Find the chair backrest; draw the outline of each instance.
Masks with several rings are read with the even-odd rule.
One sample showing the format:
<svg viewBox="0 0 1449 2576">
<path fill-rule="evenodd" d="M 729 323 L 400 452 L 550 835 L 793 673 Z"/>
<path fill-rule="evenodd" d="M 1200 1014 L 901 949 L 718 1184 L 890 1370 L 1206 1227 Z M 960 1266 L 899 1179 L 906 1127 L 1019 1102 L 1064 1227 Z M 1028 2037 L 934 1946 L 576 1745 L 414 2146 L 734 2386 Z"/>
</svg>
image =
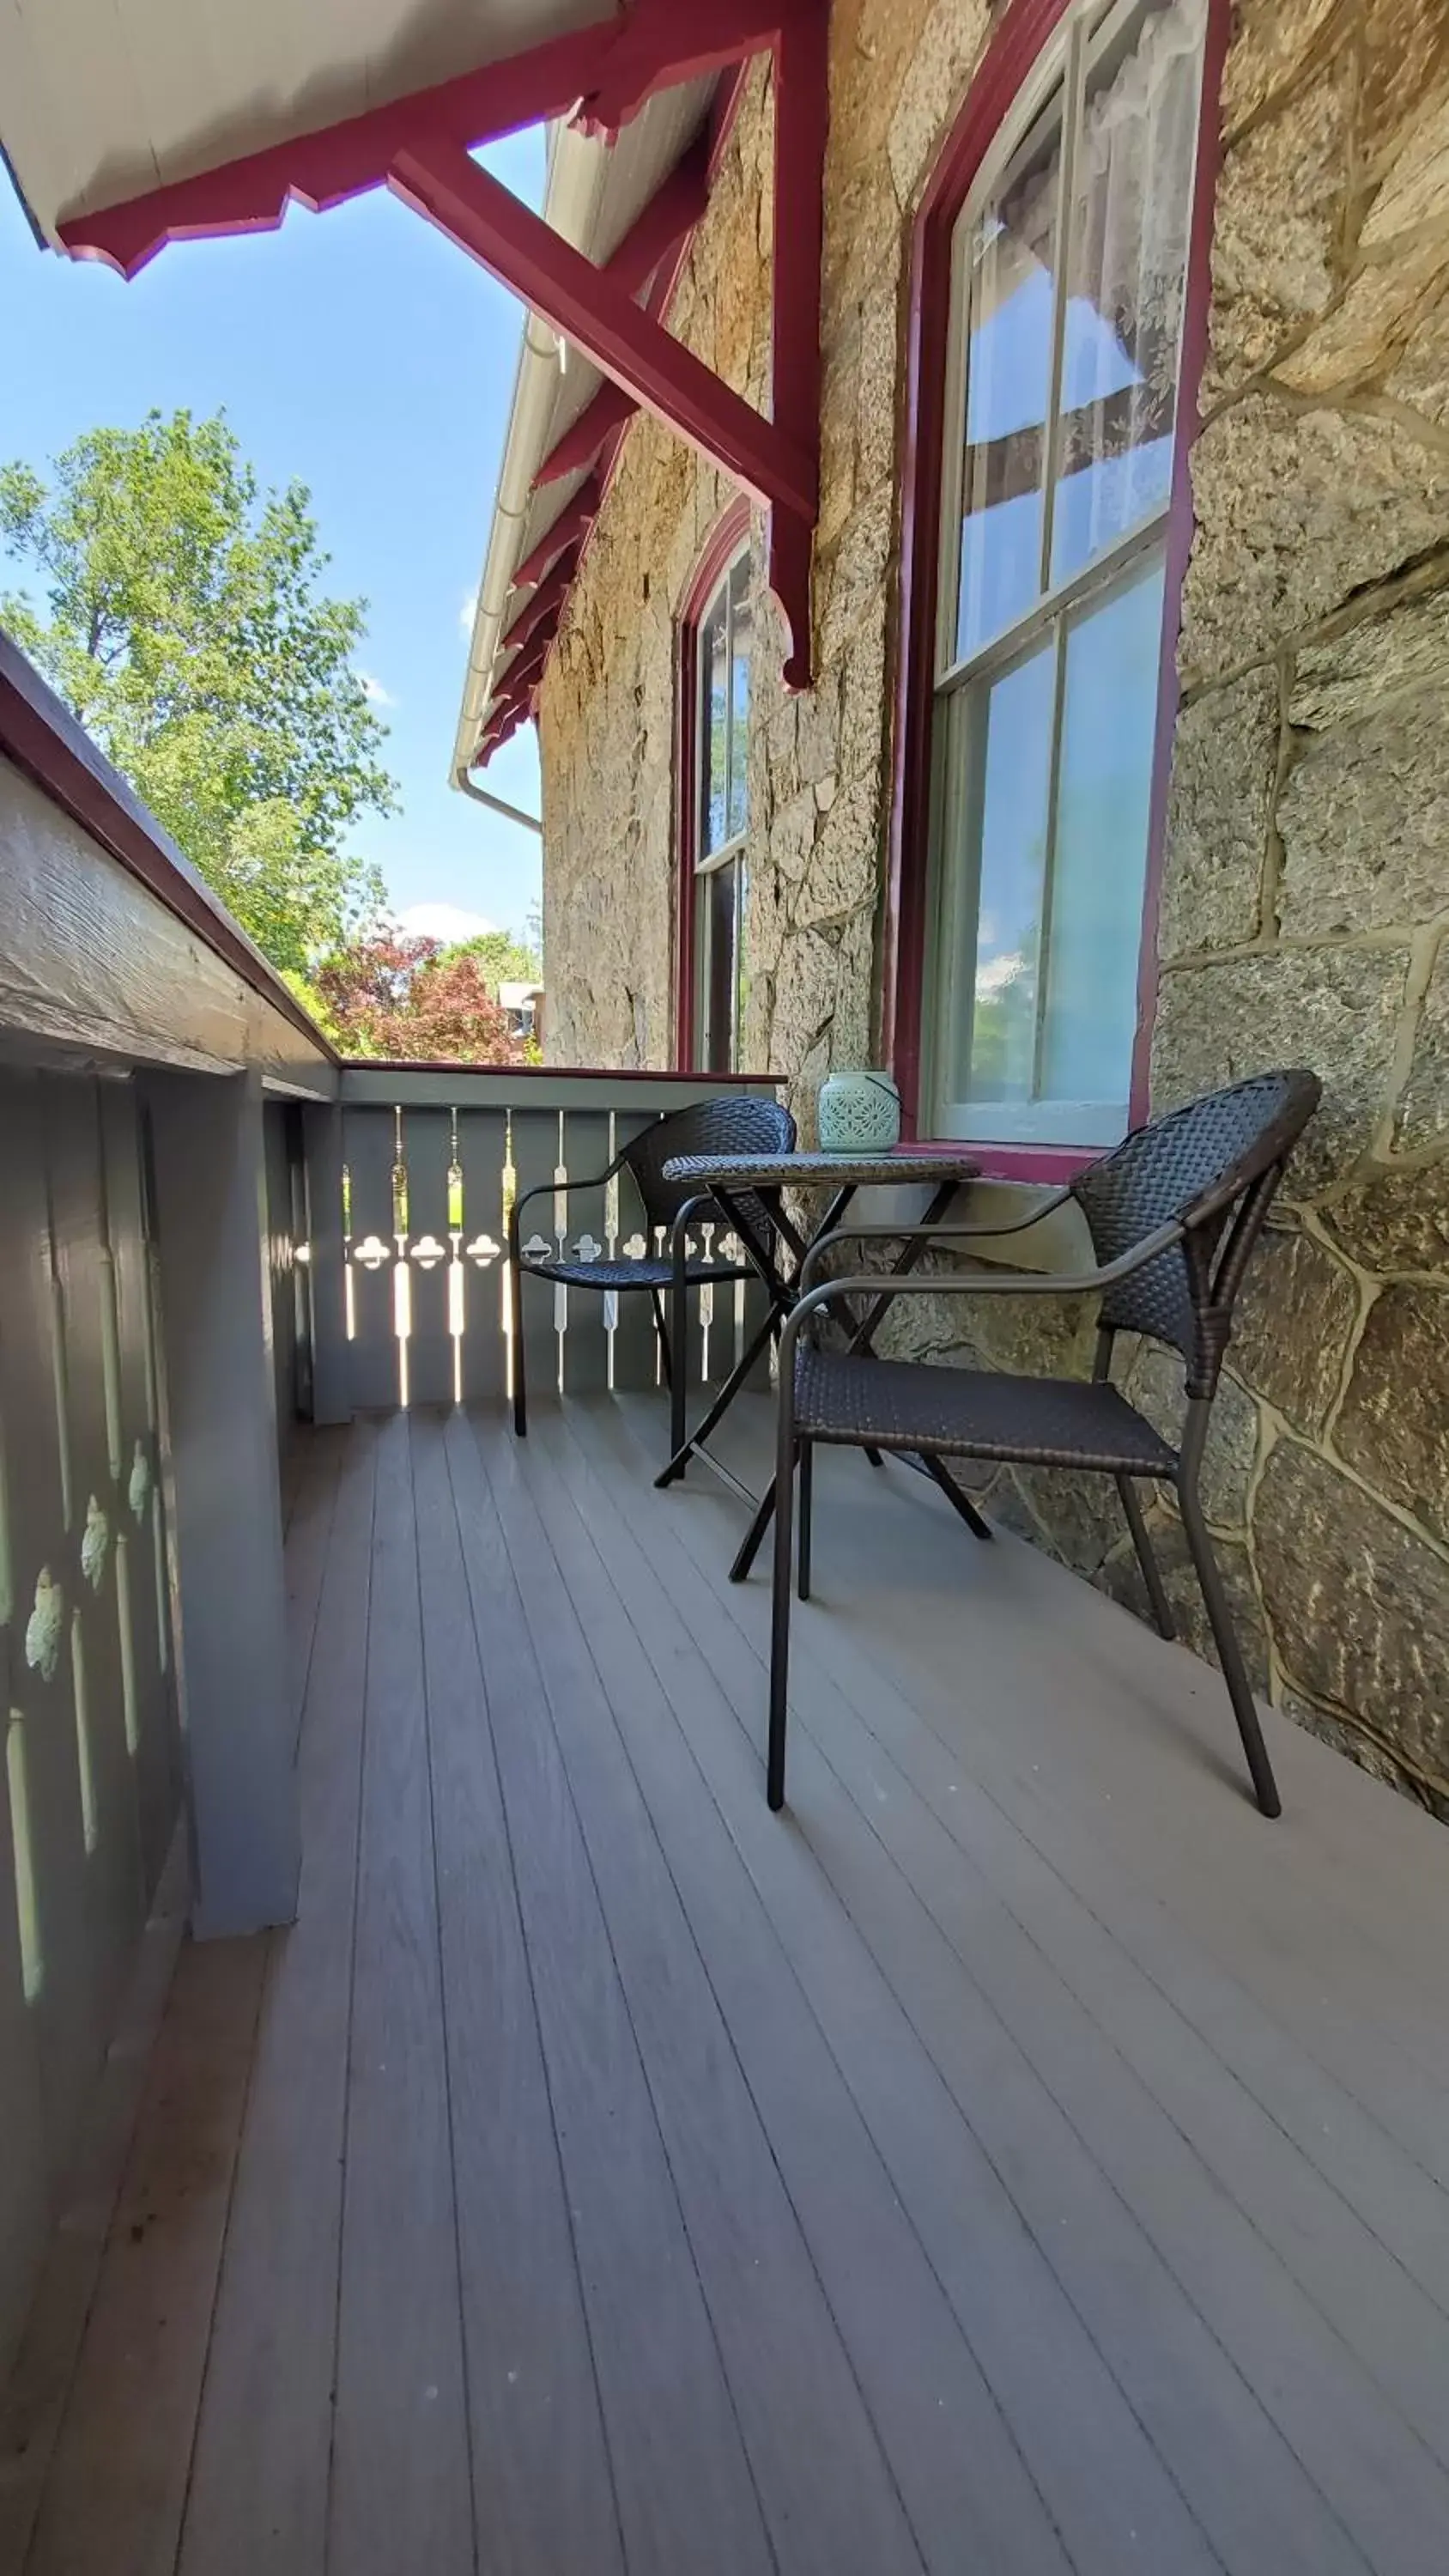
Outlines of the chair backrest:
<svg viewBox="0 0 1449 2576">
<path fill-rule="evenodd" d="M 1108 1293 L 1100 1311 L 1103 1328 L 1147 1334 L 1176 1347 L 1185 1357 L 1189 1395 L 1210 1397 L 1215 1391 L 1239 1285 L 1289 1153 L 1318 1107 L 1322 1085 L 1310 1071 L 1288 1070 L 1259 1074 L 1154 1120 L 1070 1184 L 1085 1216 L 1100 1263 L 1118 1259 L 1167 1221 L 1187 1219 L 1187 1237 Z"/>
<path fill-rule="evenodd" d="M 673 1157 L 726 1153 L 780 1155 L 795 1150 L 796 1125 L 788 1110 L 767 1095 L 733 1094 L 702 1101 L 663 1116 L 642 1130 L 625 1149 L 624 1160 L 638 1190 L 649 1230 L 670 1226 L 683 1203 L 695 1193 L 693 1186 L 672 1183 L 663 1178 L 663 1165 Z M 752 1194 L 741 1194 L 741 1214 L 767 1243 L 774 1228 L 765 1204 Z"/>
</svg>

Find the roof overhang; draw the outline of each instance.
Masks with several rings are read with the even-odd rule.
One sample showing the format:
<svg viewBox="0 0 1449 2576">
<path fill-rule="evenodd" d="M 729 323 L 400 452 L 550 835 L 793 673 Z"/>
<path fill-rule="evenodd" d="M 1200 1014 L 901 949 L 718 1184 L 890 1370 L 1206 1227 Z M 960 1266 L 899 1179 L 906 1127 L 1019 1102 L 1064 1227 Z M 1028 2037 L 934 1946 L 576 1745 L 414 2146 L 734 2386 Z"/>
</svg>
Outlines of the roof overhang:
<svg viewBox="0 0 1449 2576">
<path fill-rule="evenodd" d="M 529 312 L 523 325 L 512 405 L 472 629 L 468 666 L 454 744 L 452 774 L 458 784 L 524 721 L 530 706 L 516 686 L 528 653 L 556 628 L 637 403 L 536 315 Z M 543 217 L 563 239 L 626 282 L 645 310 L 663 318 L 703 209 L 742 85 L 744 68 L 658 93 L 613 143 L 561 124 L 552 129 Z"/>
<path fill-rule="evenodd" d="M 508 285 L 531 310 L 518 397 L 543 422 L 538 363 L 565 343 L 577 354 L 566 419 L 552 409 L 537 459 L 521 429 L 514 462 L 529 459 L 529 509 L 518 495 L 496 519 L 470 678 L 479 730 L 454 767 L 462 780 L 530 713 L 617 443 L 637 407 L 653 411 L 767 509 L 769 578 L 790 629 L 785 678 L 800 687 L 809 679 L 809 573 L 818 495 L 819 308 L 829 0 L 623 0 L 603 15 L 596 0 L 369 0 L 368 9 L 206 13 L 203 32 L 189 0 L 91 0 L 87 44 L 41 0 L 14 0 L 0 14 L 1 139 L 39 226 L 66 251 L 133 276 L 170 241 L 275 227 L 293 202 L 317 211 L 385 185 Z M 702 210 L 740 66 L 763 50 L 775 65 L 771 385 L 768 411 L 757 411 L 662 326 L 687 234 Z M 480 146 L 537 121 L 557 124 L 548 212 L 535 216 L 473 159 Z"/>
<path fill-rule="evenodd" d="M 555 53 L 564 83 L 580 76 L 566 40 L 589 28 L 602 43 L 618 20 L 610 0 L 366 0 L 366 5 L 210 8 L 191 0 L 107 0 L 77 11 L 42 0 L 14 0 L 0 11 L 0 132 L 25 201 L 41 233 L 59 247 L 73 240 L 82 218 L 117 208 L 324 130 L 342 130 L 415 94 L 439 90 L 502 60 Z M 522 98 L 521 123 L 568 111 L 582 92 L 565 88 L 539 105 Z"/>
</svg>

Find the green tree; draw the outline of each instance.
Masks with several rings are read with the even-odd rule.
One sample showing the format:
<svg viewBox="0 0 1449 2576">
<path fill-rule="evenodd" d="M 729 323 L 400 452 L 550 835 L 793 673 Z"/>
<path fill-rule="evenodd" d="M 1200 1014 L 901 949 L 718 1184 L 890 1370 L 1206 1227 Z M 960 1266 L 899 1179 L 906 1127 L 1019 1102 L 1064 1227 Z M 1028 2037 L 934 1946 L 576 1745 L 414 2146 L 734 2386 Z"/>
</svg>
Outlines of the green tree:
<svg viewBox="0 0 1449 2576">
<path fill-rule="evenodd" d="M 542 981 L 541 955 L 538 946 L 527 938 L 501 929 L 476 935 L 445 950 L 445 956 L 470 958 L 477 961 L 488 990 L 496 997 L 503 981 L 537 983 Z"/>
<path fill-rule="evenodd" d="M 199 871 L 278 967 L 304 974 L 316 953 L 343 941 L 381 907 L 381 878 L 346 851 L 348 829 L 362 812 L 394 809 L 394 784 L 378 758 L 385 735 L 352 662 L 365 633 L 365 602 L 327 598 L 320 586 L 327 567 L 303 486 L 262 492 L 223 417 L 198 421 L 186 410 L 149 414 L 137 430 L 90 430 L 55 460 L 49 484 L 23 463 L 0 468 L 0 535 L 15 558 L 44 576 L 43 611 L 26 595 L 0 597 L 0 616 Z"/>
</svg>

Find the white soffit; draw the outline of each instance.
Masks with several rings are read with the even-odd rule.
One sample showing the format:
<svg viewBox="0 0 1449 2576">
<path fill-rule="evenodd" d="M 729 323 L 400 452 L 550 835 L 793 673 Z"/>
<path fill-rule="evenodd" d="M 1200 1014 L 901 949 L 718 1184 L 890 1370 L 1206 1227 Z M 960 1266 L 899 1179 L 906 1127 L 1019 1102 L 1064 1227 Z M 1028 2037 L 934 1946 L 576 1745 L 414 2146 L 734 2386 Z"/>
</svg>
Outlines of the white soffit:
<svg viewBox="0 0 1449 2576">
<path fill-rule="evenodd" d="M 0 0 L 0 138 L 32 217 L 51 241 L 61 220 L 120 202 L 389 102 L 613 15 L 609 0 Z"/>
</svg>

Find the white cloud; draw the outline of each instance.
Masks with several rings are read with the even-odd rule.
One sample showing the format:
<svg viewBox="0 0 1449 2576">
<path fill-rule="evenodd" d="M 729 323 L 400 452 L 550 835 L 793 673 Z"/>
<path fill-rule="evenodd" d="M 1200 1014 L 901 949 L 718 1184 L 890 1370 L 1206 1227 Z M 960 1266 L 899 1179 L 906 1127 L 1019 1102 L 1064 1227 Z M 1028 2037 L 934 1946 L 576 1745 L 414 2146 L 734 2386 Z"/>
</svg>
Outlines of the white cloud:
<svg viewBox="0 0 1449 2576">
<path fill-rule="evenodd" d="M 372 704 L 381 707 L 391 707 L 397 703 L 396 699 L 374 675 L 361 671 L 358 675 L 365 698 Z"/>
<path fill-rule="evenodd" d="M 432 938 L 448 944 L 453 944 L 494 931 L 498 926 L 491 919 L 447 902 L 426 902 L 409 907 L 400 916 L 399 926 L 407 935 Z"/>
<path fill-rule="evenodd" d="M 475 590 L 464 599 L 459 612 L 459 622 L 460 630 L 465 640 L 471 640 L 478 607 L 479 593 Z"/>
</svg>

